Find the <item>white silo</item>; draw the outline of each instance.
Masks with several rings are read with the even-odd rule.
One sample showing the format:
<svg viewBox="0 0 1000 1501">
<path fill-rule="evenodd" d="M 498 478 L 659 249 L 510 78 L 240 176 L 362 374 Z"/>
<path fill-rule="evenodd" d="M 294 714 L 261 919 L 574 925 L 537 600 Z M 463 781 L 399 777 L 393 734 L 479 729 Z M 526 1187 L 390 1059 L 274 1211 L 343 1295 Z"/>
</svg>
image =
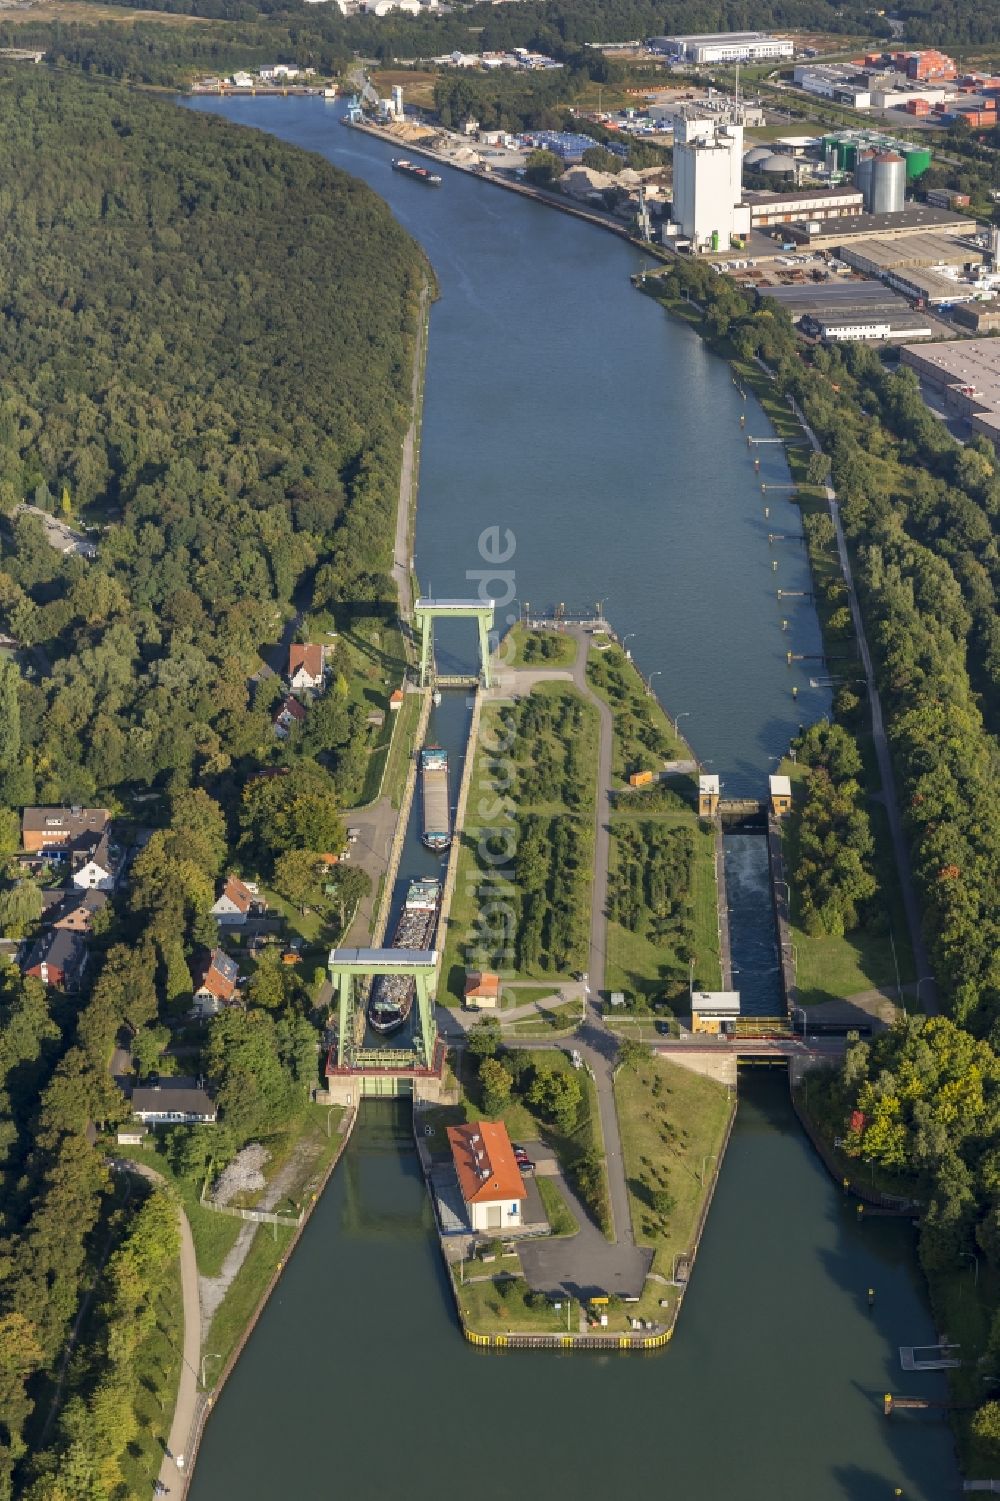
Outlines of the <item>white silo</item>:
<svg viewBox="0 0 1000 1501">
<path fill-rule="evenodd" d="M 904 158 L 895 152 L 884 152 L 875 157 L 871 168 L 870 212 L 877 214 L 893 214 L 903 211 L 905 204 L 906 167 Z"/>
</svg>

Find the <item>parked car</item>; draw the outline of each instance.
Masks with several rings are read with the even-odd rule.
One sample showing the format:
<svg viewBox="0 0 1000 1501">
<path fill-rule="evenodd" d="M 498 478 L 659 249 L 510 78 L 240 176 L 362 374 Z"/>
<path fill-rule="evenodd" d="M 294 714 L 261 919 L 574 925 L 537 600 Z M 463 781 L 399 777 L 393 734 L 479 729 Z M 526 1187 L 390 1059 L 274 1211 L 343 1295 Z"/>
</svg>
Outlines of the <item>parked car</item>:
<svg viewBox="0 0 1000 1501">
<path fill-rule="evenodd" d="M 535 1163 L 526 1157 L 520 1157 L 516 1160 L 521 1173 L 526 1176 L 535 1172 Z"/>
<path fill-rule="evenodd" d="M 662 1035 L 667 1035 L 668 1037 L 671 1033 L 671 1023 L 665 1020 L 658 1020 L 656 1023 L 656 1031 Z"/>
</svg>

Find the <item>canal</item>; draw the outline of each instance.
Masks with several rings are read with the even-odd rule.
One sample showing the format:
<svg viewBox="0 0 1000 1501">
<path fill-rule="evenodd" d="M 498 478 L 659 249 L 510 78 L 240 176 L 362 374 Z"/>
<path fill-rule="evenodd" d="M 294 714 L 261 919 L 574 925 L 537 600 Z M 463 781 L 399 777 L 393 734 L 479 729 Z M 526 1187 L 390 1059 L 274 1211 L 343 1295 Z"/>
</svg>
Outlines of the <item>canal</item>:
<svg viewBox="0 0 1000 1501">
<path fill-rule="evenodd" d="M 909 1501 L 930 1501 L 957 1483 L 949 1432 L 941 1422 L 881 1417 L 881 1392 L 942 1393 L 941 1377 L 900 1374 L 897 1346 L 931 1341 L 933 1331 L 907 1225 L 871 1222 L 860 1229 L 797 1129 L 780 1075 L 749 1075 L 685 1310 L 670 1348 L 659 1356 L 489 1355 L 466 1346 L 456 1326 L 402 1105 L 371 1103 L 208 1427 L 191 1490 L 193 1501 L 229 1496 L 317 1498 L 339 1488 L 358 1498 L 519 1493 L 529 1501 L 572 1490 L 587 1497 L 663 1484 L 687 1501 L 743 1500 L 880 1501 L 899 1486 Z M 440 284 L 428 351 L 416 555 L 422 589 L 444 597 L 478 590 L 480 536 L 491 526 L 512 534 L 511 580 L 484 580 L 484 592 L 511 596 L 499 618 L 523 604 L 603 605 L 657 691 L 701 758 L 722 776 L 724 796 L 762 796 L 769 768 L 800 724 L 826 711 L 828 694 L 810 686 L 808 664 L 786 665 L 785 652 L 818 653 L 819 628 L 808 600 L 777 602 L 776 591 L 810 588 L 801 544 L 767 542 L 781 495 L 765 520 L 760 485 L 788 479 L 779 449 L 763 447 L 758 475 L 744 435 L 769 430 L 759 407 L 736 392 L 728 368 L 628 283 L 645 257 L 613 236 L 450 170 L 436 193 L 391 172 L 391 147 L 339 125 L 337 108 L 319 99 L 198 99 L 194 107 L 261 128 L 323 155 L 372 184 L 428 252 Z M 756 851 L 727 851 L 736 961 L 760 1011 L 771 1009 L 776 959 Z M 472 631 L 438 638 L 443 670 L 474 664 Z M 447 696 L 436 735 L 450 747 L 461 741 L 463 702 Z M 432 873 L 411 835 L 402 874 Z"/>
</svg>

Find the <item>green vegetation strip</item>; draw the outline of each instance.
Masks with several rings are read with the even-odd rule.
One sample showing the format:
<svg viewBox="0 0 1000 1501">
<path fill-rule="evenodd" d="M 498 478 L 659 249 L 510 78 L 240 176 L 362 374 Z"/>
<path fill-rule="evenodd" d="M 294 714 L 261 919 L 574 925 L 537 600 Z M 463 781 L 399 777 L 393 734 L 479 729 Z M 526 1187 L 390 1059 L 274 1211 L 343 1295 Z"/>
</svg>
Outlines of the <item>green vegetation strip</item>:
<svg viewBox="0 0 1000 1501">
<path fill-rule="evenodd" d="M 597 712 L 571 685 L 547 682 L 516 703 L 484 705 L 442 969 L 449 994 L 457 1001 L 462 998 L 466 968 L 500 971 L 505 977 L 556 981 L 585 968 L 589 931 L 598 722 Z"/>
</svg>

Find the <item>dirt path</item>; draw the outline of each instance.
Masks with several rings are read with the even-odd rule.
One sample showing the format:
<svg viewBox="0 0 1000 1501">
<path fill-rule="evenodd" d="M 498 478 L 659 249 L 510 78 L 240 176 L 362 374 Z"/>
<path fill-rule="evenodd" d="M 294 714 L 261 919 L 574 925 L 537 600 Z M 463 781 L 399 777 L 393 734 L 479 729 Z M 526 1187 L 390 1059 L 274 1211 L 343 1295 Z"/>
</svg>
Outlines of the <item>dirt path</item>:
<svg viewBox="0 0 1000 1501">
<path fill-rule="evenodd" d="M 207 1339 L 212 1320 L 245 1261 L 257 1230 L 266 1228 L 249 1221 L 242 1224 L 240 1231 L 217 1276 L 210 1278 L 202 1275 L 198 1280 L 203 1340 Z M 300 1144 L 268 1185 L 256 1207 L 262 1210 L 273 1210 L 288 1193 L 293 1182 L 302 1180 L 309 1148 L 305 1144 Z"/>
</svg>

